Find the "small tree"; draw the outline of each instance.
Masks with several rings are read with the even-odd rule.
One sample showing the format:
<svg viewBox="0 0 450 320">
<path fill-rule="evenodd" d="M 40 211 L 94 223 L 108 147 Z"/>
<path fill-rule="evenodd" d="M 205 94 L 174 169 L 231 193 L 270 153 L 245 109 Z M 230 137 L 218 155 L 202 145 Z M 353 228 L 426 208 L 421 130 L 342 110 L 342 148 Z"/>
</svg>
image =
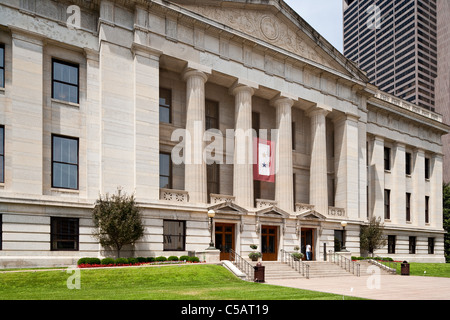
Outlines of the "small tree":
<svg viewBox="0 0 450 320">
<path fill-rule="evenodd" d="M 378 218 L 372 217 L 369 222 L 369 224 L 365 226 L 361 226 L 360 235 L 360 246 L 361 250 L 367 251 L 373 255 L 374 251 L 383 247 L 387 245 L 387 239 L 383 234 L 384 228 L 381 222 L 381 218 L 379 216 Z"/>
<path fill-rule="evenodd" d="M 140 210 L 135 202 L 134 195 L 128 196 L 126 194 L 122 195 L 119 189 L 118 194 L 112 195 L 107 194 L 104 198 L 100 195 L 95 205 L 92 216 L 94 224 L 94 230 L 93 234 L 98 240 L 103 247 L 113 247 L 117 252 L 117 257 L 120 258 L 120 251 L 124 245 L 133 245 L 137 240 L 143 236 L 144 230 Z"/>
</svg>

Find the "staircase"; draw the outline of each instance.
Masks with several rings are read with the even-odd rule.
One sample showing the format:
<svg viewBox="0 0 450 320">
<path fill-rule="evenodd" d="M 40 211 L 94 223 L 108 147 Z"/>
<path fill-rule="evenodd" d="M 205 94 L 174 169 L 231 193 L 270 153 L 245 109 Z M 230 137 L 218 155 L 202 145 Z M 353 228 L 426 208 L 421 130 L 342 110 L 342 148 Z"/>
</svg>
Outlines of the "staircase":
<svg viewBox="0 0 450 320">
<path fill-rule="evenodd" d="M 334 277 L 353 276 L 353 274 L 345 270 L 339 266 L 330 262 L 311 261 L 307 262 L 303 262 L 309 266 L 309 278 Z M 265 280 L 288 279 L 306 279 L 306 277 L 302 275 L 287 264 L 280 262 L 270 262 L 266 261 L 261 263 L 265 268 Z M 251 264 L 256 265 L 256 262 Z"/>
</svg>

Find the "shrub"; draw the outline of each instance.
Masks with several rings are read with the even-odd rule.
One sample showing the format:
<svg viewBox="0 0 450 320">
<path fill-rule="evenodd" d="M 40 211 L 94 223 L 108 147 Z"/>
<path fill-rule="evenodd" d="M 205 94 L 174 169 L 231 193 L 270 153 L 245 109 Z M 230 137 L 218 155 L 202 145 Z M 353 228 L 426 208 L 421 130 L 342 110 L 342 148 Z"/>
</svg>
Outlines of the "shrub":
<svg viewBox="0 0 450 320">
<path fill-rule="evenodd" d="M 158 256 L 160 257 L 156 257 L 155 260 L 157 262 L 163 262 L 167 261 L 167 258 L 163 256 Z"/>
<path fill-rule="evenodd" d="M 190 257 L 189 260 L 191 262 L 199 262 L 199 258 L 197 257 Z"/>
<path fill-rule="evenodd" d="M 85 264 L 89 265 L 100 264 L 101 262 L 99 258 L 95 258 L 83 257 L 85 258 L 80 258 L 77 263 L 77 265 Z"/>
<path fill-rule="evenodd" d="M 128 258 L 127 261 L 128 259 L 128 264 L 137 264 L 138 263 L 138 259 L 134 258 Z"/>
<path fill-rule="evenodd" d="M 152 263 L 150 262 L 155 262 L 155 257 L 147 257 L 146 260 L 146 262 Z"/>
<path fill-rule="evenodd" d="M 190 261 L 190 257 L 185 255 L 181 256 L 180 256 L 179 260 L 182 261 Z"/>
<path fill-rule="evenodd" d="M 179 260 L 177 256 L 170 256 L 166 259 L 169 261 L 178 261 Z"/>
<path fill-rule="evenodd" d="M 101 260 L 101 265 L 113 265 L 114 263 L 114 259 L 112 258 L 105 258 Z"/>
<path fill-rule="evenodd" d="M 119 265 L 128 264 L 128 259 L 126 258 L 117 258 L 118 259 L 115 259 L 114 263 L 116 264 L 114 265 Z"/>
<path fill-rule="evenodd" d="M 137 261 L 140 263 L 143 263 L 148 262 L 147 259 L 148 258 L 141 257 L 137 257 Z"/>
</svg>

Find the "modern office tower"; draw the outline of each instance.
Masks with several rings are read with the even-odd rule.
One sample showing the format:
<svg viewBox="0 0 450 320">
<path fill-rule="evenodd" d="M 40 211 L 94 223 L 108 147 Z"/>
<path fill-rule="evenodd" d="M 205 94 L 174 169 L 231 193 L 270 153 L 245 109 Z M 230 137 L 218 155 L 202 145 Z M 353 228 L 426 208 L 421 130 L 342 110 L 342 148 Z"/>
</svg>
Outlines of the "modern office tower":
<svg viewBox="0 0 450 320">
<path fill-rule="evenodd" d="M 432 111 L 435 109 L 435 83 L 437 75 L 437 19 L 436 0 L 344 0 L 344 55 L 365 71 L 370 79 L 379 89 Z"/>
</svg>

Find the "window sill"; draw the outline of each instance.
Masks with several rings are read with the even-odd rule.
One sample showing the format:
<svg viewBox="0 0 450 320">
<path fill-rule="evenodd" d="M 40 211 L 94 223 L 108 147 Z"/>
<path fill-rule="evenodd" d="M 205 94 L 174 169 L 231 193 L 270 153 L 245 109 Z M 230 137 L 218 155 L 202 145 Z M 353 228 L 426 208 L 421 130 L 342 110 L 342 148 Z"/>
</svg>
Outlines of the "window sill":
<svg viewBox="0 0 450 320">
<path fill-rule="evenodd" d="M 63 107 L 80 108 L 80 104 L 65 101 L 52 98 L 51 101 L 52 107 Z"/>
<path fill-rule="evenodd" d="M 53 193 L 64 194 L 79 194 L 80 192 L 79 190 L 67 189 L 55 188 L 51 188 L 51 192 Z"/>
<path fill-rule="evenodd" d="M 3 87 L 0 87 L 0 95 L 5 95 L 6 91 L 7 90 Z"/>
</svg>

